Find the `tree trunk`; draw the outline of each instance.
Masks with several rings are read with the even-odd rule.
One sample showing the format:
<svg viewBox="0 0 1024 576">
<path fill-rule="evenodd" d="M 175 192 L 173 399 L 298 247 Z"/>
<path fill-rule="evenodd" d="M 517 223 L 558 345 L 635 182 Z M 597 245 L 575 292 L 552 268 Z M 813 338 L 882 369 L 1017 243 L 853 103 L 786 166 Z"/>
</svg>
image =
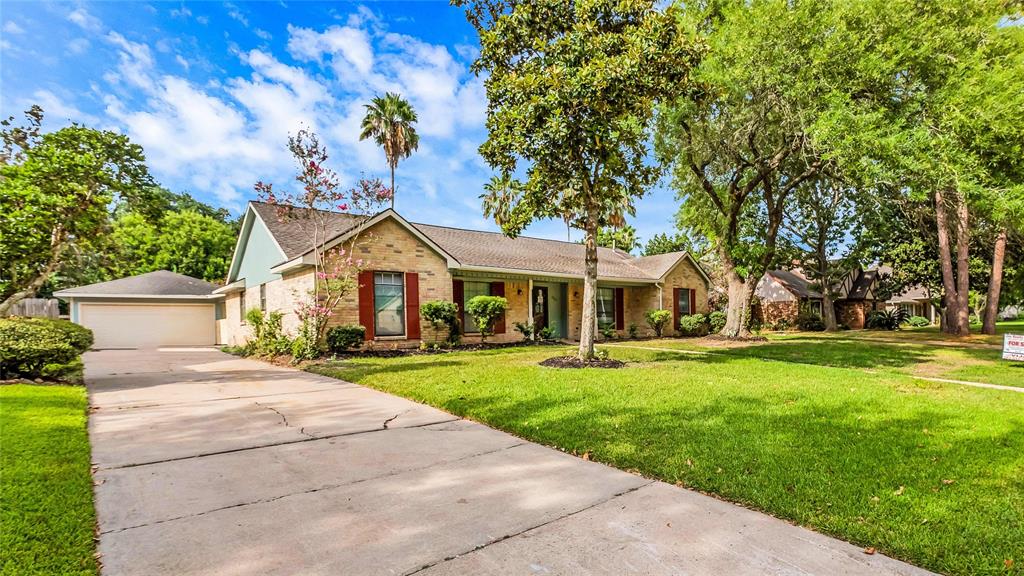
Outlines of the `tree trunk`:
<svg viewBox="0 0 1024 576">
<path fill-rule="evenodd" d="M 35 294 L 60 266 L 60 260 L 59 255 L 61 250 L 58 249 L 50 262 L 45 269 L 30 282 L 27 286 L 11 295 L 0 304 L 0 317 L 6 316 L 14 305 L 20 301 Z"/>
<path fill-rule="evenodd" d="M 958 302 L 953 274 L 952 256 L 949 241 L 949 233 L 942 190 L 937 188 L 934 194 L 940 263 L 943 289 L 943 316 L 941 326 L 943 332 L 951 334 L 958 334 L 956 321 Z"/>
<path fill-rule="evenodd" d="M 990 280 L 987 295 L 986 309 L 984 315 L 982 333 L 991 335 L 995 334 L 995 325 L 997 317 L 1000 295 L 1007 236 L 1007 232 L 1004 228 L 997 235 L 994 246 Z"/>
<path fill-rule="evenodd" d="M 837 318 L 836 317 L 834 303 L 829 290 L 826 289 L 823 293 L 822 302 L 822 316 L 825 327 L 825 331 L 833 332 L 838 330 Z"/>
<path fill-rule="evenodd" d="M 725 248 L 720 247 L 719 250 L 727 283 L 728 291 L 727 316 L 726 323 L 720 334 L 725 337 L 736 338 L 748 337 L 750 333 L 747 325 L 750 312 L 750 305 L 753 295 L 753 290 L 750 290 L 748 295 L 747 284 L 737 271 L 731 257 Z"/>
<path fill-rule="evenodd" d="M 395 203 L 395 166 L 391 164 L 390 168 L 391 182 L 391 191 L 392 195 L 391 202 L 391 209 L 394 209 Z"/>
<path fill-rule="evenodd" d="M 968 207 L 965 199 L 960 193 L 956 193 L 954 197 L 957 203 L 956 209 L 957 219 L 957 292 L 956 329 L 958 335 L 965 336 L 970 334 L 969 281 L 969 218 Z"/>
<path fill-rule="evenodd" d="M 582 320 L 578 356 L 582 360 L 587 360 L 594 357 L 594 346 L 596 327 L 596 301 L 597 279 L 597 246 L 596 242 L 598 213 L 592 201 L 588 207 L 586 220 L 584 228 L 585 236 L 585 269 L 582 311 Z"/>
</svg>

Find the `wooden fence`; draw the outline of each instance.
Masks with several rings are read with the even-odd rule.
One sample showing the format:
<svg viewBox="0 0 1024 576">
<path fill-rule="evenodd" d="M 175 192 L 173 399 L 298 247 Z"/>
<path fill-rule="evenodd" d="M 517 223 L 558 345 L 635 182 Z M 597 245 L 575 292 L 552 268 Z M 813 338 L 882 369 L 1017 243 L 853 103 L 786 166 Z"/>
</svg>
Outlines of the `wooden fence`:
<svg viewBox="0 0 1024 576">
<path fill-rule="evenodd" d="M 57 299 L 34 298 L 27 298 L 15 303 L 9 313 L 10 316 L 58 318 L 59 312 L 59 305 Z"/>
</svg>

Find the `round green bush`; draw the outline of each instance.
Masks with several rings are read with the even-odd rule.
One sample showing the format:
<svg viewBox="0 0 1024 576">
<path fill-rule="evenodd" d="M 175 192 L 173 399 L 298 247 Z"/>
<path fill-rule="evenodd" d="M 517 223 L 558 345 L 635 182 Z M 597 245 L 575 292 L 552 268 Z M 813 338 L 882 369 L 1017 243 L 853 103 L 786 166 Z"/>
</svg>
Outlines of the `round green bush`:
<svg viewBox="0 0 1024 576">
<path fill-rule="evenodd" d="M 914 327 L 921 327 L 928 326 L 932 323 L 926 318 L 921 316 L 912 316 L 907 319 L 907 324 Z"/>
<path fill-rule="evenodd" d="M 15 376 L 30 378 L 38 378 L 54 372 L 52 365 L 64 365 L 76 362 L 93 344 L 93 333 L 86 328 L 68 321 L 42 318 L 0 318 L 0 378 Z"/>
<path fill-rule="evenodd" d="M 807 311 L 809 312 L 802 312 L 797 316 L 796 324 L 799 329 L 803 331 L 825 331 L 825 324 L 821 316 L 815 313 Z"/>
<path fill-rule="evenodd" d="M 703 314 L 693 314 L 691 315 L 685 315 L 680 317 L 680 324 L 679 328 L 682 335 L 694 337 L 699 336 L 703 336 L 708 334 L 709 325 L 707 317 Z"/>
<path fill-rule="evenodd" d="M 365 328 L 360 325 L 342 325 L 332 327 L 327 331 L 326 338 L 328 349 L 331 353 L 340 353 L 350 349 L 358 348 L 362 345 L 365 339 Z"/>
</svg>

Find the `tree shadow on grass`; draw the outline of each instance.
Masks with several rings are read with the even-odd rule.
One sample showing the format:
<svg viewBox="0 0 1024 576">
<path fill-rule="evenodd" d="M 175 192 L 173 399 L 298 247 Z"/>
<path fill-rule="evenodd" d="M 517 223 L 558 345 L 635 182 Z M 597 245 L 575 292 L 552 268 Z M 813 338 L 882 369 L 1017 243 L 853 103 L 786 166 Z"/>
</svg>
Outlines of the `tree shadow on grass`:
<svg viewBox="0 0 1024 576">
<path fill-rule="evenodd" d="M 721 362 L 730 359 L 757 359 L 802 364 L 843 368 L 869 369 L 874 368 L 902 368 L 933 360 L 933 353 L 925 347 L 912 345 L 902 346 L 881 345 L 860 341 L 839 341 L 832 339 L 802 340 L 780 341 L 740 348 L 725 348 L 714 351 L 704 356 L 687 355 L 695 360 L 709 362 Z M 666 353 L 658 355 L 658 359 L 679 359 L 683 354 Z"/>
<path fill-rule="evenodd" d="M 978 425 L 974 416 L 951 405 L 948 409 L 892 402 L 892 398 L 801 398 L 775 406 L 761 397 L 722 395 L 696 402 L 664 400 L 637 404 L 568 393 L 516 400 L 499 394 L 442 399 L 438 406 L 536 441 L 621 468 L 717 495 L 942 572 L 959 573 L 980 567 L 999 568 L 1004 558 L 1013 557 L 1024 538 L 1024 484 L 1012 475 L 1024 465 L 1024 424 L 1016 420 Z"/>
</svg>

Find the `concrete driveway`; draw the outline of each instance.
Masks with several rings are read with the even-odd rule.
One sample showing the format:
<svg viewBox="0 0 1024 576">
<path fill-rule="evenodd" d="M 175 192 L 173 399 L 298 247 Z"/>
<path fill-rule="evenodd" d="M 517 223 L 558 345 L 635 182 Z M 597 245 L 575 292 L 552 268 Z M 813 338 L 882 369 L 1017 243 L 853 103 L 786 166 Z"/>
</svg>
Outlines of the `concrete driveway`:
<svg viewBox="0 0 1024 576">
<path fill-rule="evenodd" d="M 103 573 L 108 574 L 172 575 L 311 574 L 352 575 L 533 574 L 892 574 L 915 575 L 927 572 L 879 555 L 865 555 L 860 548 L 712 498 L 563 454 L 426 406 L 344 382 L 201 349 L 89 352 L 85 358 L 92 410 L 90 421 Z"/>
</svg>

